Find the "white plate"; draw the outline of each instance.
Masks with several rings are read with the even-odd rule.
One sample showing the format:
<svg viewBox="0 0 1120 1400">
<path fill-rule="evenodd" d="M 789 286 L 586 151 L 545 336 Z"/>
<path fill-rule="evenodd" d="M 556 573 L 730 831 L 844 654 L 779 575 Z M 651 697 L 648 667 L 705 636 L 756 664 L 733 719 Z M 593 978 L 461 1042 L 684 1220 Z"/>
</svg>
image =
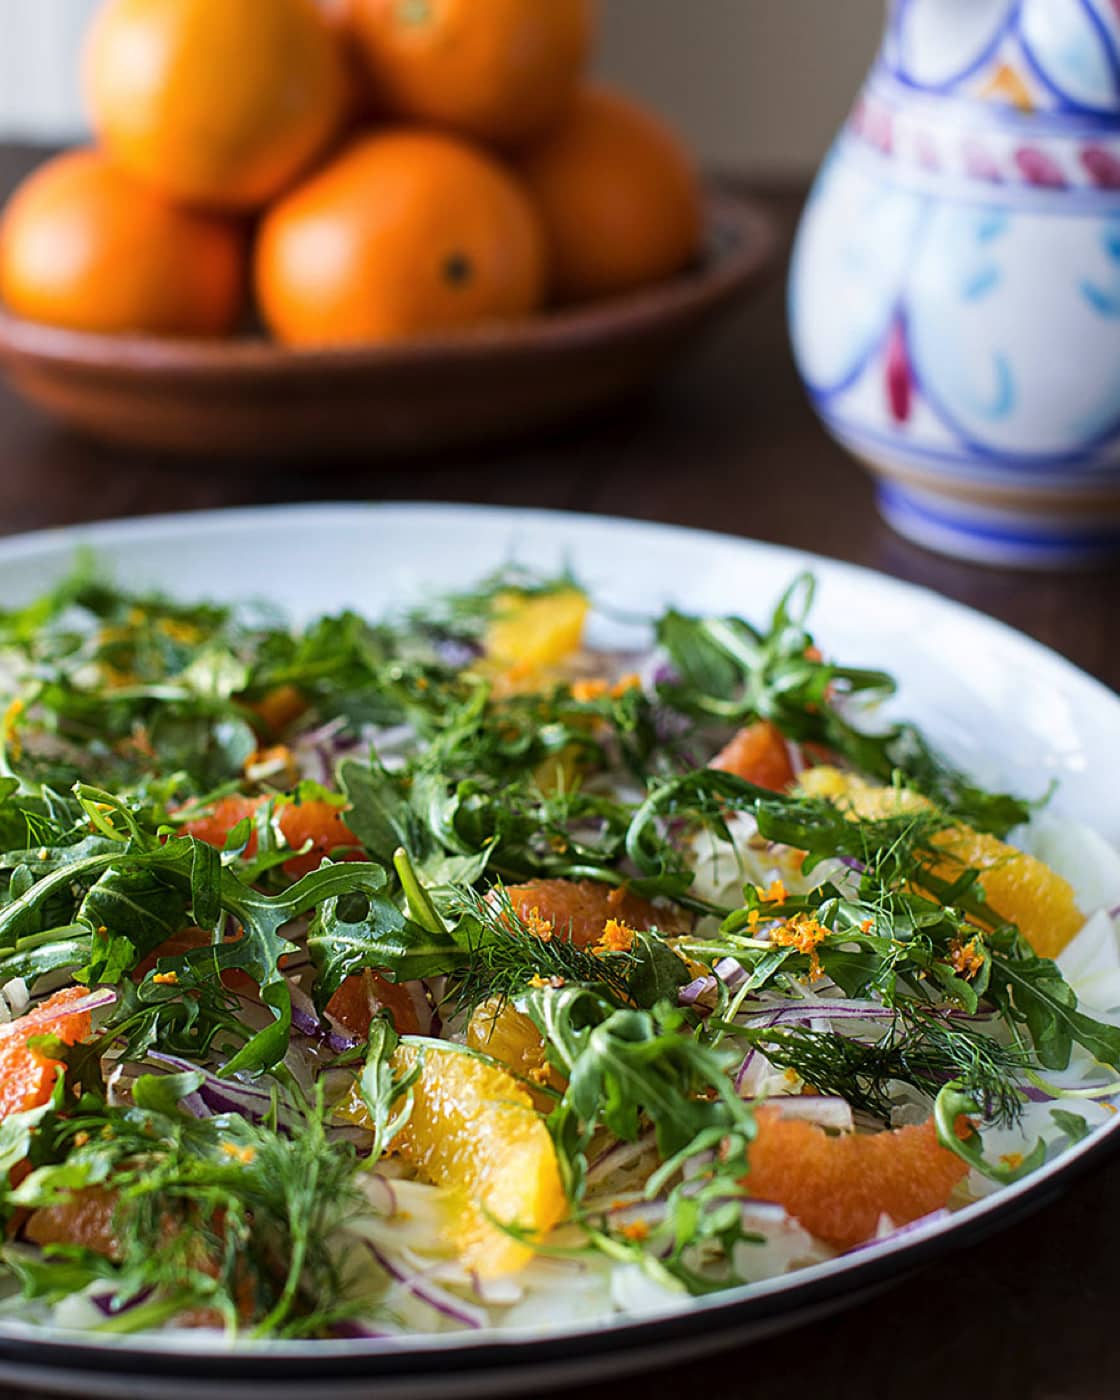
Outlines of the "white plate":
<svg viewBox="0 0 1120 1400">
<path fill-rule="evenodd" d="M 465 584 L 512 560 L 550 570 L 569 565 L 599 599 L 626 611 L 652 615 L 667 604 L 763 619 L 795 574 L 811 568 L 820 586 L 811 626 L 827 652 L 848 664 L 886 667 L 898 677 L 902 693 L 894 708 L 922 724 L 945 751 L 979 778 L 1035 797 L 1059 780 L 1053 811 L 1074 814 L 1120 845 L 1120 792 L 1113 766 L 1120 747 L 1120 698 L 1048 650 L 999 623 L 921 589 L 860 569 L 787 549 L 672 527 L 548 512 L 424 505 L 326 505 L 183 515 L 47 532 L 0 542 L 0 600 L 7 608 L 30 600 L 64 575 L 80 546 L 92 547 L 122 584 L 161 588 L 182 598 L 269 599 L 301 619 L 349 605 L 375 614 Z M 642 1368 L 750 1338 L 850 1302 L 938 1253 L 974 1240 L 1045 1203 L 1098 1158 L 1120 1146 L 1120 1117 L 1029 1178 L 928 1227 L 794 1275 L 682 1305 L 679 1315 L 529 1337 L 453 1337 L 407 1345 L 355 1341 L 230 1347 L 210 1337 L 99 1340 L 7 1324 L 0 1328 L 0 1378 L 66 1393 L 192 1396 L 209 1380 L 225 1395 L 306 1396 L 310 1384 L 319 1394 L 391 1397 L 512 1393 Z M 602 641 L 634 639 L 618 623 L 601 625 Z"/>
</svg>

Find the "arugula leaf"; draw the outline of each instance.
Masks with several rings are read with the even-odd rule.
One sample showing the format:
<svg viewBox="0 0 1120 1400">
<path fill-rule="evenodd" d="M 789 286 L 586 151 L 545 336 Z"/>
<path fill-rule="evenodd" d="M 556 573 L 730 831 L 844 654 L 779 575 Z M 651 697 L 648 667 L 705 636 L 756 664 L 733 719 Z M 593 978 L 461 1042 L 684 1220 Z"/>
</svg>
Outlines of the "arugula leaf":
<svg viewBox="0 0 1120 1400">
<path fill-rule="evenodd" d="M 415 869 L 426 884 L 435 886 L 473 884 L 480 879 L 489 861 L 490 849 L 484 842 L 480 850 L 449 854 L 424 816 L 424 809 L 443 797 L 420 777 L 412 787 L 413 801 L 405 797 L 399 785 L 375 760 L 365 765 L 349 758 L 339 766 L 338 779 L 350 805 L 346 820 L 350 828 L 374 858 L 391 867 L 395 852 L 401 847 L 408 852 Z"/>
<path fill-rule="evenodd" d="M 1054 962 L 1036 956 L 1021 944 L 1017 955 L 992 959 L 990 995 L 1010 1024 L 1026 1025 L 1040 1062 L 1046 1069 L 1061 1070 L 1068 1066 L 1074 1043 L 1080 1044 L 1102 1064 L 1115 1068 L 1120 1067 L 1120 1028 L 1102 1023 L 1078 1010 L 1077 997 Z"/>
<path fill-rule="evenodd" d="M 99 933 L 102 928 L 107 935 L 94 938 L 87 972 L 90 982 L 116 982 L 141 959 L 147 956 L 185 926 L 190 899 L 187 892 L 169 884 L 150 868 L 124 866 L 120 868 L 110 866 L 88 890 L 75 916 L 75 921 Z M 204 908 L 199 915 L 200 924 L 205 927 L 203 916 L 209 912 Z"/>
<path fill-rule="evenodd" d="M 400 1043 L 400 1038 L 386 1017 L 376 1017 L 371 1025 L 368 1040 L 366 1061 L 359 1080 L 360 1093 L 369 1115 L 373 1137 L 369 1159 L 371 1166 L 377 1163 L 409 1120 L 414 1106 L 410 1090 L 421 1075 L 423 1067 L 423 1050 L 417 1057 L 410 1071 L 398 1078 L 393 1068 L 392 1059 Z M 399 1110 L 395 1107 L 401 1099 L 405 1099 Z"/>
<path fill-rule="evenodd" d="M 1060 1109 L 1051 1109 L 1050 1115 L 1056 1125 L 1064 1134 L 1070 1143 L 1076 1143 L 1089 1136 L 1092 1130 L 1083 1115 Z"/>
<path fill-rule="evenodd" d="M 816 588 L 811 575 L 801 575 L 779 601 L 766 634 L 737 618 L 692 618 L 672 611 L 658 625 L 658 640 L 673 662 L 678 677 L 660 685 L 662 698 L 684 714 L 742 724 L 753 719 L 771 720 L 788 739 L 824 746 L 847 759 L 866 775 L 888 783 L 896 771 L 905 775 L 909 785 L 977 829 L 1003 836 L 1030 817 L 1031 805 L 1010 795 L 989 793 L 977 787 L 935 751 L 913 724 L 900 723 L 873 734 L 859 729 L 843 714 L 842 705 L 852 695 L 879 700 L 894 694 L 897 685 L 886 672 L 840 666 L 822 661 L 805 626 Z"/>
<path fill-rule="evenodd" d="M 441 975 L 460 965 L 465 959 L 462 949 L 449 934 L 427 930 L 403 914 L 389 899 L 367 897 L 367 907 L 360 917 L 348 920 L 344 914 L 352 892 L 347 891 L 345 896 L 322 899 L 308 932 L 307 945 L 317 972 L 314 991 L 317 1008 L 321 1011 L 347 977 L 366 968 L 385 969 L 393 980 L 400 982 Z"/>
<path fill-rule="evenodd" d="M 671 1004 L 676 1001 L 678 991 L 692 980 L 687 964 L 659 935 L 640 931 L 635 933 L 630 953 L 630 963 L 627 971 L 626 984 L 628 995 L 639 1008 L 650 1008 L 663 1001 Z"/>
<path fill-rule="evenodd" d="M 983 1175 L 1000 1184 L 1012 1184 L 1035 1172 L 1046 1160 L 1046 1145 L 1040 1138 L 1030 1152 L 1015 1159 L 1003 1159 L 994 1164 L 984 1156 L 982 1137 L 968 1121 L 970 1116 L 981 1113 L 981 1107 L 966 1085 L 952 1080 L 941 1089 L 935 1100 L 934 1119 L 940 1144 Z M 967 1133 L 962 1137 L 958 1129 L 962 1122 L 968 1122 Z"/>
<path fill-rule="evenodd" d="M 235 969 L 247 972 L 257 984 L 262 1002 L 274 1012 L 274 1023 L 257 1033 L 222 1070 L 227 1076 L 243 1071 L 266 1070 L 278 1063 L 286 1052 L 291 1022 L 291 1003 L 288 983 L 279 965 L 282 958 L 297 951 L 295 945 L 281 935 L 281 929 L 317 906 L 343 896 L 360 896 L 368 900 L 371 918 L 387 918 L 386 908 L 394 910 L 381 896 L 387 882 L 386 872 L 378 865 L 351 862 L 336 865 L 327 862 L 281 893 L 268 896 L 240 882 L 228 868 L 220 868 L 218 898 L 222 912 L 232 915 L 243 931 L 235 942 L 196 949 L 177 958 L 162 958 L 144 986 L 150 986 L 156 976 L 174 975 L 176 988 L 186 990 L 219 982 L 224 971 Z M 192 838 L 178 838 L 163 849 L 198 845 Z"/>
<path fill-rule="evenodd" d="M 177 1099 L 197 1085 L 198 1074 L 143 1076 L 134 1083 L 132 1108 L 111 1108 L 88 1095 L 62 1115 L 49 1105 L 38 1123 L 47 1155 L 18 1187 L 0 1186 L 0 1201 L 7 1208 L 41 1209 L 70 1199 L 73 1192 L 108 1184 L 114 1195 L 113 1231 L 117 1246 L 112 1260 L 72 1246 L 52 1247 L 44 1267 L 31 1267 L 9 1248 L 2 1262 L 22 1282 L 26 1296 L 62 1296 L 97 1279 L 109 1283 L 117 1310 L 107 1329 L 122 1332 L 161 1324 L 189 1309 L 216 1309 L 231 1329 L 246 1325 L 256 1337 L 319 1336 L 355 1310 L 355 1301 L 332 1248 L 332 1238 L 361 1206 L 355 1182 L 361 1164 L 351 1144 L 328 1137 L 321 1103 L 307 1110 L 298 1130 L 287 1136 L 233 1114 L 196 1121 L 181 1112 Z M 149 1301 L 126 1307 L 146 1295 Z"/>
<path fill-rule="evenodd" d="M 618 1009 L 586 989 L 532 990 L 527 999 L 527 1012 L 544 1039 L 550 1061 L 569 1081 L 563 1099 L 547 1120 L 557 1146 L 565 1186 L 572 1200 L 581 1198 L 585 1185 L 588 1146 L 600 1126 L 626 1142 L 638 1140 L 644 1116 L 653 1123 L 660 1156 L 677 1163 L 731 1137 L 738 1146 L 729 1150 L 730 1159 L 740 1159 L 755 1131 L 751 1108 L 738 1097 L 729 1076 L 732 1058 L 707 1047 L 693 1034 L 684 1014 L 664 1003 L 648 1011 Z"/>
</svg>

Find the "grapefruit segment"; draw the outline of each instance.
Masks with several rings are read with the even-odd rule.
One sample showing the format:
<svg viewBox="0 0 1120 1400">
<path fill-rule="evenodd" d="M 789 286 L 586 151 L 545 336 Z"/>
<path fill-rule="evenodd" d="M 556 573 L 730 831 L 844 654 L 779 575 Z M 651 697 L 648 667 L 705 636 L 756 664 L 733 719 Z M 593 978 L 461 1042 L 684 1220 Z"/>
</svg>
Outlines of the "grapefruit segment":
<svg viewBox="0 0 1120 1400">
<path fill-rule="evenodd" d="M 87 1038 L 92 1029 L 90 1011 L 74 1009 L 89 998 L 88 988 L 74 986 L 62 990 L 17 1020 L 0 1025 L 0 1120 L 11 1114 L 39 1107 L 48 1102 L 54 1089 L 60 1062 L 42 1053 L 28 1044 L 29 1040 L 42 1035 L 52 1035 L 66 1045 L 74 1045 Z"/>
<path fill-rule="evenodd" d="M 634 930 L 647 931 L 655 928 L 667 933 L 686 932 L 687 925 L 679 911 L 660 909 L 651 902 L 621 887 L 614 887 L 592 880 L 539 879 L 507 888 L 506 892 L 518 917 L 532 928 L 546 931 L 584 948 L 599 942 L 608 923 L 613 920 Z"/>
<path fill-rule="evenodd" d="M 793 782 L 795 777 L 788 748 L 780 731 L 770 721 L 760 721 L 741 729 L 711 762 L 710 768 L 731 773 L 757 786 L 778 792 L 785 791 Z"/>
<path fill-rule="evenodd" d="M 310 849 L 284 863 L 283 870 L 295 880 L 319 868 L 323 859 L 344 848 L 360 846 L 358 839 L 345 823 L 343 807 L 325 800 L 309 800 L 301 802 L 282 802 L 277 805 L 277 819 L 284 837 L 293 849 L 300 850 L 310 840 Z M 221 800 L 207 813 L 186 823 L 182 832 L 220 849 L 236 826 L 246 818 L 252 819 L 261 806 L 270 799 L 265 796 L 254 797 L 231 796 Z M 245 853 L 251 859 L 258 849 L 257 833 L 252 831 Z"/>
<path fill-rule="evenodd" d="M 29 1217 L 24 1233 L 29 1241 L 41 1247 L 52 1245 L 70 1245 L 83 1247 L 112 1260 L 120 1260 L 121 1254 L 114 1218 L 119 1201 L 117 1193 L 99 1185 L 74 1191 L 64 1200 L 54 1205 L 34 1211 Z"/>
<path fill-rule="evenodd" d="M 813 1123 L 781 1116 L 775 1109 L 762 1109 L 757 1116 L 758 1134 L 749 1152 L 750 1172 L 744 1182 L 753 1196 L 780 1204 L 814 1236 L 839 1250 L 849 1249 L 873 1237 L 883 1214 L 899 1227 L 945 1207 L 954 1189 L 966 1176 L 969 1168 L 961 1159 L 940 1145 L 932 1118 L 924 1124 L 871 1135 L 851 1134 L 832 1136 Z"/>
<path fill-rule="evenodd" d="M 357 1039 L 366 1040 L 374 1016 L 382 1010 L 389 1010 L 395 1030 L 401 1035 L 419 1035 L 427 1028 L 421 1025 L 416 1005 L 408 987 L 390 982 L 373 969 L 365 969 L 344 980 L 325 1007 L 325 1014 Z"/>
</svg>

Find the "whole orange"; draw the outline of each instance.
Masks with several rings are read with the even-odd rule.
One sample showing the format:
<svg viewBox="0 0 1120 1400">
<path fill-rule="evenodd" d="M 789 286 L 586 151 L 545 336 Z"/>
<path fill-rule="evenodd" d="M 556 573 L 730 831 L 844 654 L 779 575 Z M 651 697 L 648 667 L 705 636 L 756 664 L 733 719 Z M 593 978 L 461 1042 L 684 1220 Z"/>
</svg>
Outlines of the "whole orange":
<svg viewBox="0 0 1120 1400">
<path fill-rule="evenodd" d="M 261 312 L 277 338 L 295 346 L 378 342 L 469 327 L 485 322 L 520 318 L 540 306 L 545 284 L 544 242 L 535 208 L 514 175 L 484 153 L 453 137 L 424 131 L 400 130 L 359 137 L 332 162 L 272 208 L 263 220 L 256 253 L 256 283 Z"/>
<path fill-rule="evenodd" d="M 83 150 L 56 157 L 30 176 L 12 197 L 0 222 L 0 298 L 14 314 L 38 322 L 92 332 L 203 336 L 220 335 L 231 331 L 244 304 L 247 275 L 247 239 L 241 226 L 225 217 L 175 208 L 119 170 L 103 154 Z"/>
<path fill-rule="evenodd" d="M 550 245 L 554 290 L 562 301 L 605 298 L 672 276 L 693 258 L 701 245 L 703 218 L 698 177 L 686 150 L 661 120 L 628 98 L 604 89 L 592 88 L 582 91 L 564 123 L 525 156 L 519 165 L 542 212 Z"/>
<path fill-rule="evenodd" d="M 532 139 L 560 119 L 572 99 L 590 51 L 594 27 L 593 0 L 350 0 L 350 19 L 367 61 L 375 90 L 388 112 L 446 127 L 487 142 L 512 146 Z"/>
<path fill-rule="evenodd" d="M 123 167 L 169 197 L 189 204 L 246 210 L 260 206 L 280 193 L 325 149 L 345 119 L 350 89 L 339 39 L 313 0 L 108 0 L 92 25 L 85 52 L 85 82 L 93 126 L 104 145 Z"/>
</svg>

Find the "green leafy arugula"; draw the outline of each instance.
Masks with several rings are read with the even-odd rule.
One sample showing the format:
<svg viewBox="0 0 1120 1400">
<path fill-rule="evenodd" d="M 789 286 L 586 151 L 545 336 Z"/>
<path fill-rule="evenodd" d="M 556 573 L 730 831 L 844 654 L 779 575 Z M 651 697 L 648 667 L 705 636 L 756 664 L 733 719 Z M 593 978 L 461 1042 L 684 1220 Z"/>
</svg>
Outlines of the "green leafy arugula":
<svg viewBox="0 0 1120 1400">
<path fill-rule="evenodd" d="M 60 966 L 60 946 L 75 960 L 77 978 L 90 982 L 118 980 L 189 920 L 215 937 L 211 944 L 179 956 L 161 958 L 139 993 L 150 1002 L 180 1000 L 184 995 L 221 985 L 222 974 L 235 969 L 247 973 L 259 987 L 261 1001 L 273 1012 L 273 1023 L 253 1036 L 226 1067 L 225 1072 L 268 1069 L 280 1061 L 286 1051 L 291 1020 L 290 994 L 280 959 L 298 950 L 282 931 L 294 920 L 343 896 L 361 897 L 366 903 L 365 921 L 371 928 L 401 921 L 397 909 L 384 895 L 388 877 L 382 866 L 366 863 L 326 864 L 279 893 L 268 895 L 241 881 L 216 849 L 190 836 L 167 839 L 143 829 L 127 805 L 111 794 L 79 786 L 78 797 L 99 834 L 96 850 L 77 854 L 72 846 L 53 852 L 25 853 L 28 876 L 46 870 L 0 909 L 0 976 L 17 965 L 37 973 Z M 221 935 L 228 925 L 238 931 L 230 942 Z"/>
<path fill-rule="evenodd" d="M 321 1107 L 308 1109 L 299 1131 L 287 1135 L 232 1114 L 197 1121 L 180 1111 L 179 1100 L 198 1086 L 200 1073 L 174 1076 L 143 1076 L 134 1083 L 132 1107 L 113 1109 L 88 1094 L 63 1116 L 55 1103 L 0 1128 L 3 1140 L 24 1136 L 6 1155 L 29 1149 L 34 1170 L 17 1186 L 0 1190 L 6 1209 L 45 1210 L 69 1201 L 75 1191 L 110 1190 L 114 1204 L 108 1252 L 77 1245 L 48 1246 L 40 1259 L 11 1244 L 1 1252 L 4 1266 L 19 1279 L 26 1297 L 56 1300 L 91 1284 L 101 1284 L 112 1300 L 104 1331 L 132 1332 L 159 1325 L 192 1310 L 206 1309 L 230 1327 L 261 1337 L 320 1336 L 356 1310 L 347 1275 L 331 1244 L 335 1235 L 362 1205 L 354 1182 L 361 1164 L 352 1145 L 328 1136 Z"/>
<path fill-rule="evenodd" d="M 840 703 L 854 696 L 877 701 L 893 695 L 897 685 L 886 672 L 841 666 L 822 660 L 806 627 L 815 591 L 814 579 L 806 573 L 797 579 L 778 602 L 766 633 L 739 618 L 696 618 L 672 610 L 658 624 L 658 640 L 673 662 L 677 675 L 660 686 L 661 695 L 676 709 L 696 717 L 740 724 L 756 719 L 771 720 L 788 739 L 823 746 L 851 762 L 859 772 L 888 783 L 897 771 L 905 775 L 908 784 L 933 799 L 940 807 L 976 828 L 1003 836 L 1030 817 L 1031 806 L 1015 798 L 980 790 L 933 749 L 914 725 L 901 722 L 874 734 L 859 729 L 843 714 Z"/>
<path fill-rule="evenodd" d="M 588 1148 L 600 1127 L 626 1142 L 636 1142 L 647 1119 L 652 1123 L 662 1159 L 678 1163 L 727 1141 L 729 1157 L 741 1156 L 755 1131 L 751 1111 L 735 1092 L 729 1073 L 734 1057 L 706 1047 L 692 1032 L 685 1013 L 663 1002 L 648 1010 L 621 1009 L 586 988 L 536 989 L 527 996 L 527 1012 L 543 1037 L 551 1063 L 569 1081 L 563 1100 L 548 1121 L 559 1151 L 569 1195 L 577 1201 L 584 1191 Z"/>
</svg>

